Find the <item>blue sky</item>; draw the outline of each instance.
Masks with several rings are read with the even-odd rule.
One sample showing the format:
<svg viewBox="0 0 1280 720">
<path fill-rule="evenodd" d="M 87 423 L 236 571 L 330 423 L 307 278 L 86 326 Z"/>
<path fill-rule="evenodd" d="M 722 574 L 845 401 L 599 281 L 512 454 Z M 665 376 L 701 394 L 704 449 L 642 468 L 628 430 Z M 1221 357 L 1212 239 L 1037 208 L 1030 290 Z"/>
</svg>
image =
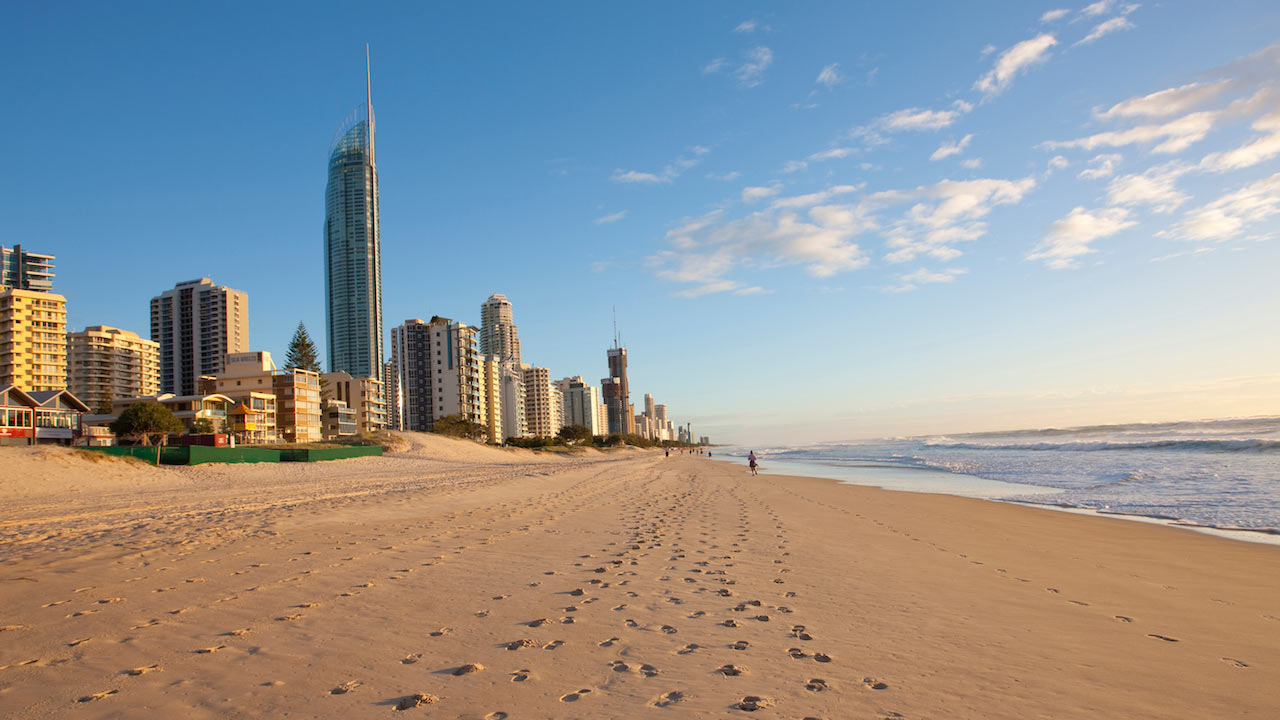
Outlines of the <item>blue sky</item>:
<svg viewBox="0 0 1280 720">
<path fill-rule="evenodd" d="M 527 360 L 563 375 L 604 376 L 612 306 L 630 353 L 636 404 L 646 391 L 715 440 L 750 442 L 828 440 L 913 433 L 1274 413 L 1279 403 L 1280 248 L 1280 5 L 1259 2 L 1097 3 L 589 3 L 345 4 L 11 3 L 0 10 L 8 170 L 2 177 L 3 241 L 58 255 L 56 289 L 68 297 L 69 325 L 109 324 L 147 334 L 147 300 L 178 281 L 204 276 L 250 293 L 252 347 L 280 354 L 300 319 L 323 347 L 322 217 L 327 149 L 344 117 L 364 101 L 363 43 L 371 43 L 381 186 L 386 325 L 438 314 L 475 324 L 484 297 L 502 291 L 513 301 Z"/>
</svg>

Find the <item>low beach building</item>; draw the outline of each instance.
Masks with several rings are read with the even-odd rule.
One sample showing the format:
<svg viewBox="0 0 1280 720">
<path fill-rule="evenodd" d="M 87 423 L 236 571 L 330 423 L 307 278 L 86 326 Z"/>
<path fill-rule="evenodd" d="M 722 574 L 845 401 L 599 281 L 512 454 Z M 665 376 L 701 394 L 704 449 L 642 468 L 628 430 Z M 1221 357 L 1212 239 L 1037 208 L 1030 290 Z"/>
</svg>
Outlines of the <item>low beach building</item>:
<svg viewBox="0 0 1280 720">
<path fill-rule="evenodd" d="M 264 442 L 316 442 L 322 440 L 322 422 L 320 406 L 320 382 L 318 373 L 298 368 L 277 369 L 268 351 L 228 354 L 224 361 L 225 371 L 215 375 L 201 377 L 199 385 L 201 392 L 222 394 L 245 406 L 248 411 L 257 415 L 253 432 L 242 429 L 245 443 Z"/>
<path fill-rule="evenodd" d="M 386 428 L 388 424 L 388 408 L 384 382 L 378 378 L 356 378 L 344 371 L 321 374 L 321 391 L 323 400 L 343 402 L 354 414 L 356 422 L 356 432 L 362 433 L 372 432 Z"/>
<path fill-rule="evenodd" d="M 347 406 L 346 402 L 334 399 L 325 399 L 323 406 L 323 439 L 330 440 L 357 435 L 357 414 L 355 410 Z"/>
</svg>

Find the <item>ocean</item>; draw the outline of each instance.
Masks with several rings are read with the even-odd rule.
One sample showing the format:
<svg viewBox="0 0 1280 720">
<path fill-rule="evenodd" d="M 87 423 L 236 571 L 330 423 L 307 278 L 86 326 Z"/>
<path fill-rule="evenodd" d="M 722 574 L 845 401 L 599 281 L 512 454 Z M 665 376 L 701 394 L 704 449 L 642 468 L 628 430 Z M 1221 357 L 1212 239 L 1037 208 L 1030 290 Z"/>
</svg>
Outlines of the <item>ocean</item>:
<svg viewBox="0 0 1280 720">
<path fill-rule="evenodd" d="M 860 442 L 729 449 L 725 454 L 739 461 L 753 448 L 765 472 L 814 475 L 893 489 L 945 493 L 1159 519 L 1193 527 L 1254 531 L 1280 537 L 1280 417 L 1117 425 L 893 438 Z"/>
</svg>

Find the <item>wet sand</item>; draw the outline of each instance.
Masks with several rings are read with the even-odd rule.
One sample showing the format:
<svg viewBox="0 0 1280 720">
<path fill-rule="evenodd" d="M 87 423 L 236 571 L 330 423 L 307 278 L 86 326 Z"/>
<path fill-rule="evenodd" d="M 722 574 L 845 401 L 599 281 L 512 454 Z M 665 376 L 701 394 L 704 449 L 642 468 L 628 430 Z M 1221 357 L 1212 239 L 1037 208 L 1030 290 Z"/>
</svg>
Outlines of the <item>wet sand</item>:
<svg viewBox="0 0 1280 720">
<path fill-rule="evenodd" d="M 5 450 L 0 488 L 0 714 L 6 717 L 285 717 L 616 718 L 648 717 L 909 718 L 1276 717 L 1280 708 L 1280 550 L 1167 528 L 954 497 L 892 492 L 815 479 L 749 475 L 737 466 L 701 458 L 632 452 L 554 459 L 415 438 L 411 448 L 394 456 L 300 466 L 230 466 L 159 470 L 51 456 L 38 463 Z"/>
</svg>

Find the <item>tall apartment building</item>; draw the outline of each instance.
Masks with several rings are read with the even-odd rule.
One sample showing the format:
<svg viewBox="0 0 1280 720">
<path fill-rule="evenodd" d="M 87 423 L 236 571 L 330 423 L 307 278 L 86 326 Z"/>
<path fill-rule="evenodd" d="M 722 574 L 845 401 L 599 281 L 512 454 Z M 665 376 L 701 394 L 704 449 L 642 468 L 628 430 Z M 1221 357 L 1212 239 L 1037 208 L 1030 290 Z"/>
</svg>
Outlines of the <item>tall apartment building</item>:
<svg viewBox="0 0 1280 720">
<path fill-rule="evenodd" d="M 481 306 L 481 327 L 479 345 L 481 354 L 496 355 L 500 360 L 521 363 L 521 345 L 514 319 L 514 315 L 512 305 L 504 294 L 492 294 Z"/>
<path fill-rule="evenodd" d="M 526 401 L 523 371 L 519 364 L 509 362 L 500 362 L 499 369 L 500 397 L 504 438 L 523 438 L 530 436 L 526 415 Z"/>
<path fill-rule="evenodd" d="M 627 373 L 627 349 L 618 345 L 615 339 L 615 346 L 607 351 L 609 377 L 602 380 L 602 391 L 608 410 L 608 433 L 635 433 L 634 408 L 630 401 Z"/>
<path fill-rule="evenodd" d="M 599 389 L 588 384 L 582 376 L 562 378 L 554 383 L 562 394 L 564 425 L 578 425 L 588 428 L 593 436 L 607 434 L 605 426 L 601 424 L 601 414 L 599 410 L 601 405 Z"/>
<path fill-rule="evenodd" d="M 548 369 L 524 364 L 521 368 L 525 402 L 525 415 L 528 437 L 554 437 L 559 431 L 560 427 L 559 423 L 562 411 L 557 406 L 556 398 L 559 392 L 551 383 Z"/>
<path fill-rule="evenodd" d="M 481 354 L 478 359 L 481 382 L 481 391 L 484 421 L 487 430 L 486 437 L 488 442 L 500 443 L 505 440 L 503 420 L 501 369 L 501 363 L 497 355 Z"/>
<path fill-rule="evenodd" d="M 27 393 L 65 389 L 67 366 L 66 302 L 64 297 L 50 292 L 16 289 L 0 290 L 0 387 L 13 383 Z"/>
<path fill-rule="evenodd" d="M 460 415 L 468 421 L 481 424 L 482 405 L 479 362 L 476 347 L 476 329 L 435 315 L 428 324 L 418 319 L 409 320 L 392 330 L 392 358 L 394 379 L 397 389 L 395 425 L 400 430 L 433 431 L 435 420 L 450 415 Z"/>
<path fill-rule="evenodd" d="M 225 359 L 225 371 L 199 379 L 200 394 L 218 393 L 244 405 L 251 412 L 273 409 L 274 439 L 261 432 L 242 439 L 251 442 L 268 442 L 274 440 L 303 443 L 321 441 L 323 423 L 320 406 L 320 382 L 318 373 L 298 368 L 277 369 L 268 351 L 229 353 Z M 263 403 L 263 398 L 270 398 L 273 402 Z M 266 423 L 265 416 L 255 422 Z M 243 431 L 253 428 L 239 428 Z"/>
<path fill-rule="evenodd" d="M 224 360 L 228 354 L 246 352 L 248 347 L 249 307 L 247 293 L 213 283 L 208 277 L 184 282 L 150 299 L 151 339 L 158 343 L 160 356 L 160 379 L 162 391 L 180 396 L 195 395 L 200 376 L 219 374 L 224 370 Z"/>
<path fill-rule="evenodd" d="M 322 374 L 322 399 L 341 402 L 354 413 L 357 432 L 370 432 L 382 429 L 388 426 L 388 413 L 387 400 L 383 381 L 376 378 L 356 378 L 344 371 Z"/>
<path fill-rule="evenodd" d="M 117 398 L 132 398 L 155 395 L 160 392 L 159 359 L 159 344 L 131 332 L 112 327 L 100 325 L 90 326 L 79 332 L 69 333 L 67 355 L 68 387 L 74 395 L 94 410 Z"/>
<path fill-rule="evenodd" d="M 330 371 L 346 371 L 354 377 L 376 377 L 384 359 L 380 240 L 379 184 L 375 158 L 375 118 L 372 106 L 367 57 L 367 98 L 365 118 L 357 121 L 355 117 L 340 131 L 340 138 L 330 149 L 325 200 L 324 247 L 326 302 L 327 357 Z"/>
<path fill-rule="evenodd" d="M 21 245 L 17 244 L 11 250 L 0 245 L 0 289 L 14 289 L 47 292 L 52 290 L 53 266 L 54 255 L 26 252 Z"/>
</svg>

